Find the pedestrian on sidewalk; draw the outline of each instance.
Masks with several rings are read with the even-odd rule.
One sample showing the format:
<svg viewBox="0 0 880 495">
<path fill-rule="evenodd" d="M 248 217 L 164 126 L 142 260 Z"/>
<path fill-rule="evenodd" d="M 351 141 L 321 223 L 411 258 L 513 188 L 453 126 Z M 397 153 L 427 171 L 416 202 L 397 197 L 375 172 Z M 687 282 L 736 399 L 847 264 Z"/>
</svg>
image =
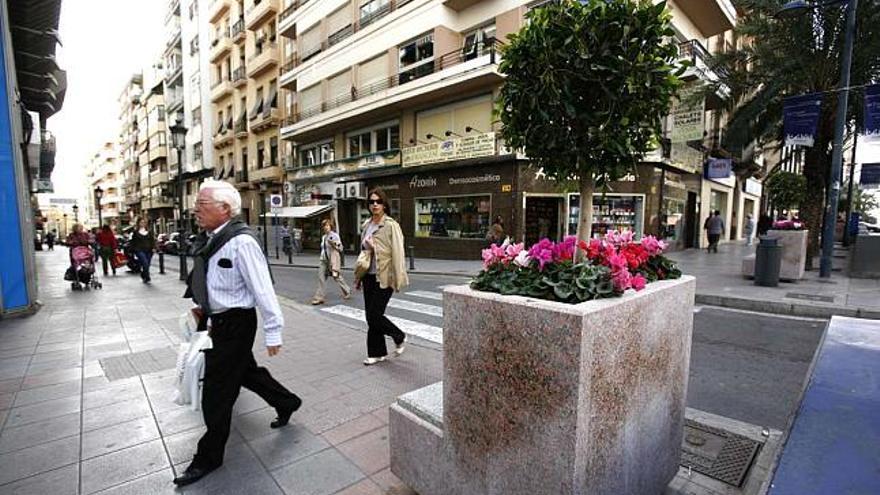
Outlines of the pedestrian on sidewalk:
<svg viewBox="0 0 880 495">
<path fill-rule="evenodd" d="M 285 255 L 289 256 L 291 255 L 292 245 L 291 234 L 289 229 L 286 223 L 282 225 L 280 234 L 282 242 L 282 250 Z"/>
<path fill-rule="evenodd" d="M 760 216 L 757 225 L 757 233 L 758 237 L 765 236 L 772 227 L 773 221 L 771 217 L 765 213 Z"/>
<path fill-rule="evenodd" d="M 99 252 L 102 262 L 102 267 L 104 276 L 108 276 L 108 262 L 114 276 L 116 275 L 116 267 L 113 261 L 118 247 L 118 242 L 114 233 L 110 225 L 105 224 L 97 236 L 97 241 Z"/>
<path fill-rule="evenodd" d="M 720 210 L 715 210 L 714 214 L 710 214 L 703 227 L 706 229 L 709 243 L 707 250 L 708 253 L 718 253 L 718 244 L 720 239 L 724 232 L 724 222 L 721 216 Z"/>
<path fill-rule="evenodd" d="M 744 231 L 746 238 L 746 246 L 752 246 L 753 235 L 755 228 L 755 222 L 751 214 L 747 214 L 745 222 Z"/>
<path fill-rule="evenodd" d="M 409 283 L 405 265 L 404 238 L 399 224 L 385 214 L 389 204 L 386 194 L 377 187 L 368 195 L 368 206 L 372 217 L 363 223 L 361 237 L 361 252 L 356 263 L 355 272 L 355 288 L 360 290 L 362 286 L 364 290 L 365 310 L 368 327 L 367 338 L 367 357 L 363 363 L 369 366 L 386 360 L 387 353 L 385 335 L 391 336 L 396 346 L 394 355 L 399 356 L 405 349 L 406 335 L 392 322 L 384 314 L 393 292 L 402 290 Z"/>
<path fill-rule="evenodd" d="M 333 220 L 327 218 L 322 221 L 322 230 L 323 234 L 320 245 L 320 252 L 318 272 L 318 283 L 316 292 L 311 302 L 314 305 L 319 305 L 325 303 L 325 286 L 327 278 L 330 277 L 339 285 L 343 295 L 343 299 L 350 299 L 351 295 L 351 291 L 341 275 L 341 260 L 343 248 L 341 240 L 339 236 L 334 230 Z"/>
<path fill-rule="evenodd" d="M 493 224 L 490 227 L 488 232 L 486 238 L 490 246 L 493 245 L 500 245 L 504 242 L 505 236 L 505 232 L 503 222 L 503 217 L 499 215 L 495 217 Z"/>
<path fill-rule="evenodd" d="M 56 231 L 57 230 L 53 229 L 46 235 L 46 240 L 47 246 L 49 251 L 54 251 L 54 246 L 56 238 Z"/>
<path fill-rule="evenodd" d="M 137 227 L 132 233 L 130 244 L 131 248 L 141 265 L 141 276 L 143 283 L 150 283 L 151 279 L 149 271 L 151 261 L 156 245 L 155 238 L 145 218 L 140 218 L 137 223 Z"/>
<path fill-rule="evenodd" d="M 200 186 L 194 211 L 198 224 L 206 233 L 198 244 L 193 268 L 188 277 L 188 287 L 185 297 L 191 297 L 197 305 L 196 313 L 201 328 L 209 328 L 213 348 L 205 352 L 205 373 L 203 382 L 202 405 L 203 417 L 207 430 L 198 443 L 196 454 L 187 469 L 172 481 L 179 486 L 192 484 L 222 465 L 226 443 L 230 433 L 232 410 L 242 386 L 254 392 L 276 410 L 277 418 L 269 424 L 272 429 L 287 425 L 290 417 L 301 405 L 301 399 L 275 380 L 266 368 L 257 366 L 252 350 L 256 334 L 257 316 L 255 307 L 260 307 L 266 348 L 269 358 L 281 352 L 282 341 L 283 315 L 274 290 L 267 260 L 252 230 L 237 217 L 241 211 L 240 193 L 228 182 L 209 180 Z"/>
</svg>

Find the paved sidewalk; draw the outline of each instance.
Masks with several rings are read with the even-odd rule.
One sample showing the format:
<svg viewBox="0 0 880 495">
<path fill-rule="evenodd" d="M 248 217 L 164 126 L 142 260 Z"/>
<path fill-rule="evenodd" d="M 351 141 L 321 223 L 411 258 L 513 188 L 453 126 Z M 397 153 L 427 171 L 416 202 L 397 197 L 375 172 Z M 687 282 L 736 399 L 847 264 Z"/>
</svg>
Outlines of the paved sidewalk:
<svg viewBox="0 0 880 495">
<path fill-rule="evenodd" d="M 837 250 L 833 262 L 834 270 L 830 279 L 821 279 L 817 270 L 807 271 L 803 279 L 796 282 L 780 282 L 778 287 L 757 287 L 752 280 L 741 276 L 742 258 L 755 252 L 756 245 L 747 246 L 742 242 L 721 244 L 718 253 L 710 254 L 703 250 L 693 249 L 670 253 L 669 257 L 677 261 L 683 272 L 695 276 L 697 283 L 697 303 L 781 314 L 792 314 L 802 316 L 828 317 L 834 315 L 880 319 L 880 280 L 854 279 L 846 276 L 846 250 Z"/>
<path fill-rule="evenodd" d="M 304 406 L 284 429 L 271 430 L 268 425 L 276 413 L 248 390 L 238 398 L 224 466 L 201 482 L 177 491 L 170 480 L 188 464 L 203 429 L 201 414 L 172 403 L 174 353 L 179 342 L 177 320 L 190 303 L 180 297 L 183 288 L 174 273 L 154 276 L 151 286 L 142 285 L 138 277 L 121 271 L 118 277 L 102 277 L 104 290 L 73 293 L 62 277 L 68 254 L 63 250 L 37 253 L 43 309 L 33 317 L 0 321 L 0 494 L 167 493 L 361 495 L 413 493 L 389 471 L 387 408 L 397 396 L 441 379 L 441 357 L 438 352 L 411 345 L 403 356 L 380 366 L 364 367 L 365 334 L 321 318 L 290 301 L 282 300 L 287 324 L 284 349 L 279 357 L 267 359 L 260 334 L 254 352 L 281 382 L 304 398 Z M 127 355 L 129 368 L 105 361 Z M 116 379 L 127 370 L 142 374 Z"/>
</svg>

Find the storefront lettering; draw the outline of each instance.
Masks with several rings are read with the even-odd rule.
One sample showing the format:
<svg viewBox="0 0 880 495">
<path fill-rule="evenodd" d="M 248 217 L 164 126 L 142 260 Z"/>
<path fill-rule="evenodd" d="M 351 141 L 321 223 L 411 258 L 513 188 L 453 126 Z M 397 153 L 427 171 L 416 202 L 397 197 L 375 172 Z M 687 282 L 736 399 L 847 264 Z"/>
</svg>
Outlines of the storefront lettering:
<svg viewBox="0 0 880 495">
<path fill-rule="evenodd" d="M 496 151 L 496 144 L 495 133 L 491 132 L 477 135 L 407 147 L 402 149 L 402 166 L 407 167 L 447 161 L 474 158 L 494 155 Z"/>
<path fill-rule="evenodd" d="M 437 183 L 436 179 L 432 177 L 425 178 L 421 178 L 420 179 L 418 175 L 414 175 L 411 180 L 409 184 L 409 188 L 415 188 L 436 187 Z"/>
<path fill-rule="evenodd" d="M 457 178 L 449 178 L 449 185 L 472 184 L 478 183 L 497 182 L 501 182 L 501 176 L 492 174 L 486 174 L 484 175 L 471 177 Z"/>
</svg>

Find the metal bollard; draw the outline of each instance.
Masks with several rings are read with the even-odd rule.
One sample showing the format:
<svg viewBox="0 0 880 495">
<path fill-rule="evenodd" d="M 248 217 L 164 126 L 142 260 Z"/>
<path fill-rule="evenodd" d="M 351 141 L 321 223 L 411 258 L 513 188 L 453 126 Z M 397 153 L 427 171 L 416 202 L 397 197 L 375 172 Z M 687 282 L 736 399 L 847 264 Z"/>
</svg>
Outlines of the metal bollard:
<svg viewBox="0 0 880 495">
<path fill-rule="evenodd" d="M 409 266 L 409 270 L 415 270 L 414 248 L 414 246 L 410 245 L 409 247 L 408 245 Z"/>
<path fill-rule="evenodd" d="M 754 281 L 755 285 L 769 287 L 777 287 L 779 283 L 782 248 L 778 243 L 777 239 L 765 236 L 760 238 L 759 244 L 756 250 Z"/>
<path fill-rule="evenodd" d="M 292 248 L 288 248 L 287 250 L 288 260 L 288 264 L 292 264 L 292 258 L 293 252 Z"/>
<path fill-rule="evenodd" d="M 164 260 L 164 253 L 163 251 L 159 251 L 159 274 L 165 275 Z"/>
</svg>

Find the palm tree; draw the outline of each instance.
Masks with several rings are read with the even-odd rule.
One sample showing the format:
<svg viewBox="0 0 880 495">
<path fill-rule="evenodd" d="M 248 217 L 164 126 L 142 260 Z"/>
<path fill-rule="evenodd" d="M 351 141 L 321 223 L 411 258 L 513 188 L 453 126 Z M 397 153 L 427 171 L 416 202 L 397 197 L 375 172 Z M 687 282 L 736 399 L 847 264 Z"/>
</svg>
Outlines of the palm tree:
<svg viewBox="0 0 880 495">
<path fill-rule="evenodd" d="M 806 149 L 803 173 L 806 179 L 806 199 L 799 209 L 810 231 L 807 260 L 809 266 L 818 251 L 826 188 L 829 181 L 836 100 L 833 96 L 840 77 L 840 58 L 844 35 L 845 9 L 830 7 L 815 10 L 799 18 L 782 20 L 774 18 L 774 14 L 784 2 L 780 0 L 743 0 L 736 3 L 741 13 L 735 33 L 745 41 L 738 49 L 715 57 L 713 64 L 719 67 L 720 81 L 732 90 L 728 103 L 731 114 L 724 137 L 723 146 L 737 156 L 755 142 L 770 146 L 782 146 L 783 99 L 787 96 L 816 92 L 829 92 L 824 99 L 814 147 Z M 857 87 L 880 79 L 880 1 L 863 1 L 858 4 L 857 27 L 851 73 L 851 86 Z M 863 105 L 862 91 L 856 89 L 850 93 L 849 117 L 852 122 L 859 121 Z"/>
</svg>

